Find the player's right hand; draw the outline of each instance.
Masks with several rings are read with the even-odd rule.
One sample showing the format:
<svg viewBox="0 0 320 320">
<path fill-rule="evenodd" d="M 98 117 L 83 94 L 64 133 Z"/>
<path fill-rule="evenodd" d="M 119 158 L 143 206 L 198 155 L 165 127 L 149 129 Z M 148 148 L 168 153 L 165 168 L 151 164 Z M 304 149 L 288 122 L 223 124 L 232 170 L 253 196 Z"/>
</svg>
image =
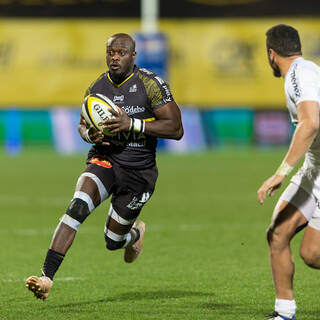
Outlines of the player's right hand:
<svg viewBox="0 0 320 320">
<path fill-rule="evenodd" d="M 110 145 L 110 143 L 106 141 L 104 141 L 105 136 L 102 131 L 98 131 L 92 126 L 90 126 L 88 131 L 88 135 L 90 139 L 94 144 L 103 145 Z"/>
<path fill-rule="evenodd" d="M 281 187 L 282 183 L 286 176 L 275 174 L 265 181 L 259 189 L 257 193 L 258 200 L 260 204 L 264 204 L 263 203 L 265 200 L 267 193 L 270 197 L 273 196 L 276 190 Z"/>
</svg>

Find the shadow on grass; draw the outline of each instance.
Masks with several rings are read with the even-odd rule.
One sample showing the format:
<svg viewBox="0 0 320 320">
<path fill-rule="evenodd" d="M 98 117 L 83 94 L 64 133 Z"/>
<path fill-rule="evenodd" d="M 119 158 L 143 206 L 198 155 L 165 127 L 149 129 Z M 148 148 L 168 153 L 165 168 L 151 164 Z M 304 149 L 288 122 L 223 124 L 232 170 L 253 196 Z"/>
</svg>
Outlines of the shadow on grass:
<svg viewBox="0 0 320 320">
<path fill-rule="evenodd" d="M 197 291 L 175 290 L 164 290 L 162 291 L 155 291 L 133 292 L 128 292 L 124 293 L 114 296 L 106 297 L 102 299 L 87 301 L 72 302 L 64 304 L 50 305 L 49 309 L 50 308 L 55 309 L 90 305 L 94 304 L 118 302 L 138 301 L 149 300 L 167 300 L 192 297 L 202 297 L 208 298 L 212 297 L 212 293 L 202 292 Z M 220 303 L 211 303 L 199 304 L 198 307 L 202 309 L 209 309 L 230 308 L 234 306 L 230 304 Z"/>
</svg>

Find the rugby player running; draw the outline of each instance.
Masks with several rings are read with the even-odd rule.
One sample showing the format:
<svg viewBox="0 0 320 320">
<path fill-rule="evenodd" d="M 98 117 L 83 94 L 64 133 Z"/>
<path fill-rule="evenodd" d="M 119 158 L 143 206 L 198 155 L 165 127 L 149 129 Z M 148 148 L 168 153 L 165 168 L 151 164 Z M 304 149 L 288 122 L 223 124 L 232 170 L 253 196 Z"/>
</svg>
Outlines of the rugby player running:
<svg viewBox="0 0 320 320">
<path fill-rule="evenodd" d="M 268 319 L 281 320 L 295 319 L 296 307 L 293 292 L 294 264 L 290 246 L 290 242 L 297 232 L 306 227 L 300 247 L 300 254 L 305 263 L 312 268 L 320 269 L 320 212 L 319 208 L 320 192 L 320 145 L 319 122 L 320 84 L 320 68 L 314 63 L 304 59 L 302 55 L 300 39 L 297 30 L 290 26 L 281 24 L 270 28 L 266 34 L 266 45 L 269 62 L 275 76 L 284 78 L 284 86 L 287 103 L 292 122 L 297 125 L 288 151 L 277 171 L 268 179 L 262 185 L 258 191 L 258 200 L 262 205 L 267 195 L 272 196 L 301 158 L 305 156 L 303 166 L 292 178 L 289 184 L 282 194 L 274 210 L 271 223 L 267 232 L 267 237 L 269 246 L 271 267 L 276 295 L 274 312 Z"/>
<path fill-rule="evenodd" d="M 117 104 L 119 113 L 113 111 L 114 119 L 105 120 L 105 128 L 115 135 L 109 138 L 88 125 L 81 116 L 79 126 L 79 133 L 84 140 L 93 145 L 89 152 L 85 171 L 81 174 L 77 182 L 73 198 L 66 212 L 61 218 L 53 236 L 52 241 L 44 262 L 41 276 L 31 276 L 26 281 L 27 288 L 33 292 L 36 298 L 45 300 L 48 296 L 55 275 L 74 239 L 79 227 L 97 206 L 112 195 L 104 232 L 106 248 L 110 250 L 124 249 L 124 260 L 128 263 L 133 262 L 141 253 L 145 228 L 145 224 L 141 221 L 136 220 L 142 208 L 152 195 L 154 190 L 158 174 L 155 157 L 157 141 L 157 137 L 180 140 L 183 135 L 183 129 L 180 110 L 173 98 L 167 83 L 151 71 L 146 69 L 141 69 L 135 65 L 135 42 L 130 35 L 120 33 L 113 35 L 106 43 L 106 60 L 109 71 L 102 74 L 87 90 L 85 95 L 92 93 L 99 93 L 105 95 Z"/>
</svg>

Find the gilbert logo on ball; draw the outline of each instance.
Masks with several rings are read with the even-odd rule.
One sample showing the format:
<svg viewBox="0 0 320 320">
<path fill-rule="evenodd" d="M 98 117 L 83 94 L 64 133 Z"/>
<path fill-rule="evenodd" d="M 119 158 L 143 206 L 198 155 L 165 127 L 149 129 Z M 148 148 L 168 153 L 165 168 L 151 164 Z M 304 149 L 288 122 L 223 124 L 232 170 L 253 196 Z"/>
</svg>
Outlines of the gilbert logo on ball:
<svg viewBox="0 0 320 320">
<path fill-rule="evenodd" d="M 84 101 L 82 107 L 81 113 L 87 123 L 95 127 L 98 131 L 102 131 L 106 135 L 113 135 L 107 130 L 102 128 L 103 122 L 104 121 L 115 117 L 110 111 L 112 109 L 117 112 L 119 112 L 115 104 L 107 97 L 98 93 L 94 93 L 87 96 Z"/>
</svg>

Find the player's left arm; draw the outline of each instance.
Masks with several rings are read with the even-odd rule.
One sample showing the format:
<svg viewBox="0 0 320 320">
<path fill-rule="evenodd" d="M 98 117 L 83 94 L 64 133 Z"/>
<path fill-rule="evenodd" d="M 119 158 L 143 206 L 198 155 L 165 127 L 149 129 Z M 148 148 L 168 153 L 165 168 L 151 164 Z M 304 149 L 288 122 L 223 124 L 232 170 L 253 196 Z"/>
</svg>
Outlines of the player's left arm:
<svg viewBox="0 0 320 320">
<path fill-rule="evenodd" d="M 128 117 L 126 113 L 122 109 L 118 107 L 118 113 L 112 110 L 109 111 L 114 115 L 113 119 L 106 120 L 105 123 L 104 128 L 109 129 L 111 133 L 116 133 L 122 131 L 128 131 L 132 130 L 138 132 L 142 132 L 148 135 L 162 138 L 173 139 L 177 140 L 181 139 L 184 133 L 181 117 L 181 113 L 179 108 L 175 101 L 171 101 L 154 110 L 155 119 L 151 121 L 147 121 Z"/>
<path fill-rule="evenodd" d="M 258 200 L 261 205 L 264 201 L 267 194 L 271 197 L 280 186 L 285 178 L 304 155 L 307 152 L 316 136 L 319 129 L 319 105 L 317 101 L 303 101 L 298 104 L 297 108 L 298 124 L 294 134 L 288 151 L 282 163 L 274 175 L 273 175 L 262 184 L 258 191 Z"/>
<path fill-rule="evenodd" d="M 163 138 L 180 140 L 184 133 L 181 117 L 181 113 L 179 108 L 175 101 L 172 101 L 159 108 L 154 111 L 155 121 L 145 122 L 145 130 L 144 132 L 148 135 Z"/>
</svg>

